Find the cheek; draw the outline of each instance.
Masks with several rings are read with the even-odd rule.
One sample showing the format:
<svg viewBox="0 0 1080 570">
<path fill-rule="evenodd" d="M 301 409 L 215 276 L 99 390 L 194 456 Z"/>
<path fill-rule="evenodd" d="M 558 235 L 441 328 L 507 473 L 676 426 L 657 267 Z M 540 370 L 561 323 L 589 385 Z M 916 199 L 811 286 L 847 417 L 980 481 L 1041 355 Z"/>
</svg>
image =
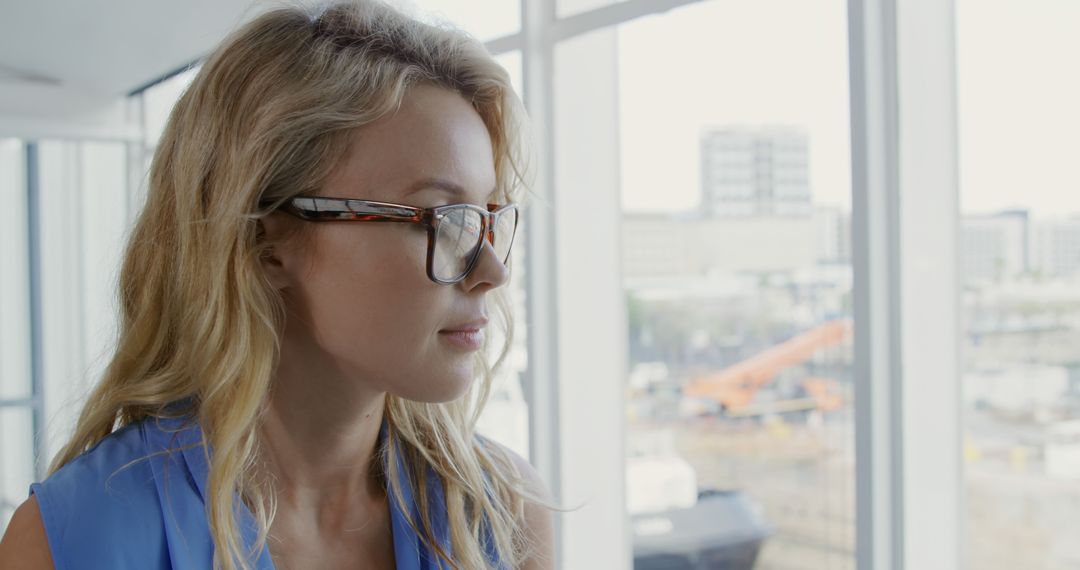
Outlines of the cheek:
<svg viewBox="0 0 1080 570">
<path fill-rule="evenodd" d="M 307 296 L 315 333 L 320 343 L 341 358 L 381 360 L 381 355 L 399 355 L 412 349 L 436 328 L 437 307 L 433 306 L 438 295 L 425 273 L 426 236 L 402 231 L 400 226 L 362 228 L 364 232 L 343 232 L 350 227 L 337 228 L 322 240 L 308 281 Z"/>
<path fill-rule="evenodd" d="M 425 274 L 426 239 L 411 239 L 403 232 L 364 232 L 366 239 L 331 234 L 322 240 L 317 254 L 312 254 L 311 269 L 297 288 L 298 312 L 306 322 L 317 354 L 311 357 L 330 359 L 357 382 L 415 401 L 441 402 L 460 397 L 476 374 L 475 355 L 449 349 L 438 335 L 438 330 L 446 324 L 456 300 L 456 288 L 435 284 Z"/>
</svg>

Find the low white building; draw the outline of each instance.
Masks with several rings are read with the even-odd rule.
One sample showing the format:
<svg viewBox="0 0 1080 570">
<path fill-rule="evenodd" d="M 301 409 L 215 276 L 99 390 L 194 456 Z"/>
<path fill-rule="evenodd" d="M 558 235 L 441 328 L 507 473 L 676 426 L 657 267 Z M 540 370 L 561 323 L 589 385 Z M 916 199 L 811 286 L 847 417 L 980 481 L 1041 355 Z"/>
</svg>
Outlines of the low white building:
<svg viewBox="0 0 1080 570">
<path fill-rule="evenodd" d="M 986 407 L 1012 414 L 1036 413 L 1058 405 L 1067 392 L 1069 385 L 1068 371 L 1065 367 L 1042 365 L 1008 365 L 994 368 L 986 368 L 967 372 L 963 376 L 963 396 L 967 407 Z"/>
<path fill-rule="evenodd" d="M 691 237 L 693 221 L 683 220 L 668 214 L 624 214 L 622 222 L 622 269 L 624 277 L 633 278 L 644 278 L 686 276 L 695 275 L 698 270 L 693 261 Z"/>
<path fill-rule="evenodd" d="M 814 266 L 818 260 L 818 239 L 814 217 L 760 217 L 685 219 L 659 214 L 628 214 L 623 217 L 622 237 L 623 275 L 630 279 L 665 277 L 691 277 L 717 274 L 791 272 Z"/>
<path fill-rule="evenodd" d="M 1048 477 L 1063 479 L 1080 479 L 1080 420 L 1071 420 L 1058 423 L 1049 427 L 1047 441 L 1044 447 L 1045 470 Z"/>
</svg>

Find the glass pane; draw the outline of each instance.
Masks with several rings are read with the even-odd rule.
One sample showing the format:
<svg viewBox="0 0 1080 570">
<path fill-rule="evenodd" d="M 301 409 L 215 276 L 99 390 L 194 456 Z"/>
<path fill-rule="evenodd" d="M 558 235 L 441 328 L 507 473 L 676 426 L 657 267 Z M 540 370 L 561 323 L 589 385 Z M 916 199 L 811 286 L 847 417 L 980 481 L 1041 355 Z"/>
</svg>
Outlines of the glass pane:
<svg viewBox="0 0 1080 570">
<path fill-rule="evenodd" d="M 513 339 L 510 351 L 493 384 L 492 391 L 486 406 L 479 419 L 477 429 L 480 433 L 510 448 L 526 459 L 530 458 L 529 435 L 529 410 L 524 396 L 522 380 L 528 364 L 527 354 L 527 325 L 525 275 L 525 261 L 527 254 L 525 231 L 519 226 L 510 255 L 509 265 L 511 273 L 507 288 L 513 312 Z M 492 336 L 491 347 L 496 348 L 501 347 L 502 339 L 495 337 L 495 327 L 490 325 L 488 331 Z M 488 302 L 488 314 L 492 324 L 496 322 L 494 317 L 495 311 L 493 303 Z M 493 362 L 498 355 L 491 351 L 488 359 Z"/>
<path fill-rule="evenodd" d="M 1071 529 L 1080 516 L 1080 340 L 1080 173 L 1074 167 L 1080 148 L 1074 133 L 1080 131 L 1080 78 L 1069 71 L 1080 48 L 1080 4 L 1056 0 L 1008 1 L 961 0 L 957 2 L 958 64 L 963 302 L 962 374 L 968 568 L 981 570 L 1073 568 L 1080 566 L 1080 545 Z"/>
<path fill-rule="evenodd" d="M 557 17 L 564 18 L 599 8 L 627 1 L 625 0 L 556 0 L 556 5 Z"/>
<path fill-rule="evenodd" d="M 623 25 L 618 30 L 624 284 L 629 322 L 627 502 L 633 531 L 635 568 L 676 567 L 830 569 L 854 568 L 855 527 L 850 238 L 850 161 L 845 2 L 841 0 L 706 1 Z"/>
<path fill-rule="evenodd" d="M 486 41 L 516 33 L 520 30 L 521 23 L 520 0 L 488 0 L 481 4 L 464 0 L 390 0 L 393 4 L 407 8 L 416 8 L 411 11 L 425 20 L 438 23 L 443 22 L 450 22 L 456 27 L 463 29 L 482 41 Z"/>
<path fill-rule="evenodd" d="M 100 143 L 48 140 L 39 143 L 41 209 L 49 214 L 41 222 L 42 375 L 47 435 L 46 456 L 52 457 L 72 429 L 84 396 L 90 385 L 99 379 L 113 348 L 116 328 L 116 292 L 122 240 L 128 229 L 126 147 L 120 143 Z"/>
<path fill-rule="evenodd" d="M 0 535 L 2 535 L 15 508 L 28 498 L 29 486 L 34 480 L 32 424 L 32 414 L 28 408 L 14 407 L 0 409 Z"/>
<path fill-rule="evenodd" d="M 524 99 L 523 95 L 522 76 L 523 73 L 521 52 L 517 50 L 500 54 L 494 58 L 508 71 L 514 90 L 520 99 Z"/>
<path fill-rule="evenodd" d="M 101 375 L 113 350 L 117 329 L 118 309 L 117 286 L 124 241 L 128 231 L 129 210 L 126 180 L 126 149 L 120 143 L 81 143 L 80 163 L 81 193 L 93 199 L 83 201 L 81 212 L 82 234 L 79 253 L 84 265 L 82 290 L 85 318 L 83 332 L 83 357 L 87 367 L 86 376 L 95 382 Z"/>
<path fill-rule="evenodd" d="M 526 322 L 525 257 L 527 253 L 522 221 L 515 235 L 510 255 L 509 266 L 511 270 L 510 282 L 506 286 L 509 290 L 514 315 L 512 348 L 493 387 L 491 396 L 485 409 L 478 422 L 478 431 L 510 448 L 525 458 L 529 458 L 529 411 L 524 396 L 522 378 L 527 365 Z M 511 51 L 496 56 L 496 60 L 508 71 L 515 91 L 520 99 L 522 92 L 522 60 L 520 51 Z M 495 312 L 489 303 L 489 317 Z M 492 362 L 497 355 L 492 354 Z"/>
<path fill-rule="evenodd" d="M 194 79 L 202 64 L 193 67 L 153 86 L 144 91 L 143 98 L 145 121 L 145 143 L 148 149 L 156 147 L 174 106 L 180 97 Z M 152 157 L 152 152 L 148 152 L 147 161 Z"/>
<path fill-rule="evenodd" d="M 4 205 L 0 210 L 0 400 L 30 397 L 31 392 L 30 373 L 30 341 L 27 187 L 25 178 L 26 158 L 23 142 L 15 139 L 0 139 L 0 201 Z"/>
</svg>

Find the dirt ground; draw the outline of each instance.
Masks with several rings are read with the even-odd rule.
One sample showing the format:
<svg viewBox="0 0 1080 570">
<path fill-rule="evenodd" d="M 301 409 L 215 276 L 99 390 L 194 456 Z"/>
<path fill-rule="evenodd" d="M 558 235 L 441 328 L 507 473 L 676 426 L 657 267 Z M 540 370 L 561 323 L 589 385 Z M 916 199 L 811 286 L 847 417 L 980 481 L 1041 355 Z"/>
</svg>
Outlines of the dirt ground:
<svg viewBox="0 0 1080 570">
<path fill-rule="evenodd" d="M 855 570 L 855 494 L 853 436 L 850 421 L 831 421 L 815 428 L 804 424 L 746 422 L 742 424 L 699 420 L 664 426 L 674 430 L 677 451 L 696 468 L 699 486 L 742 490 L 762 507 L 765 519 L 775 528 L 775 534 L 767 540 L 756 565 L 757 570 Z M 1059 570 L 1080 568 L 1080 544 L 1073 532 L 1080 517 L 1080 482 L 1052 480 L 1043 475 L 1038 459 L 1022 462 L 989 456 L 978 459 L 969 458 L 965 465 L 967 556 L 969 570 Z"/>
</svg>

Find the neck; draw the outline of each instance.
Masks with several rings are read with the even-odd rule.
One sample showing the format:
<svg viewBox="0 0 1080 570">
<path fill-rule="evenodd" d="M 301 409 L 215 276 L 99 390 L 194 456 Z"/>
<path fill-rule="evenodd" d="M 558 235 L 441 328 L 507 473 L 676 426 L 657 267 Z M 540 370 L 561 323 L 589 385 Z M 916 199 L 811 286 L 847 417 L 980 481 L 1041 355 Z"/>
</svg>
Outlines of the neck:
<svg viewBox="0 0 1080 570">
<path fill-rule="evenodd" d="M 260 421 L 262 456 L 277 489 L 281 506 L 299 508 L 318 507 L 332 503 L 357 507 L 382 504 L 385 499 L 385 484 L 381 475 L 381 461 L 377 451 L 380 429 L 384 418 L 385 392 L 368 389 L 325 359 L 303 357 L 303 352 L 283 342 L 281 358 L 274 378 L 268 407 Z"/>
</svg>

